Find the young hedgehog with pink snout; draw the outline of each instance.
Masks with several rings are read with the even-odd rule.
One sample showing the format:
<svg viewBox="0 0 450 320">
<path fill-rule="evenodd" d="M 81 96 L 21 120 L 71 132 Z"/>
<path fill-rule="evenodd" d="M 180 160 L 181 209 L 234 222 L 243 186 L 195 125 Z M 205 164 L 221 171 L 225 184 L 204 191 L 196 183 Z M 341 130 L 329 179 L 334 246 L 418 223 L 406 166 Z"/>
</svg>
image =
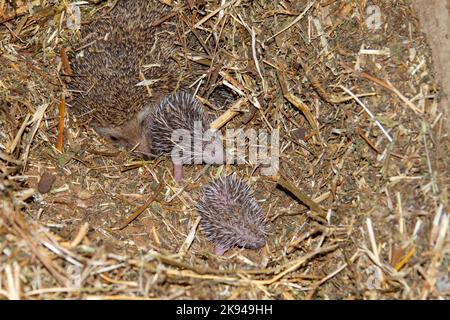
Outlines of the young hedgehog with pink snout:
<svg viewBox="0 0 450 320">
<path fill-rule="evenodd" d="M 213 119 L 191 94 L 183 92 L 178 93 L 166 96 L 158 102 L 156 106 L 150 105 L 145 108 L 134 117 L 123 125 L 118 127 L 104 127 L 94 126 L 95 131 L 111 141 L 117 146 L 126 148 L 146 158 L 152 158 L 160 156 L 171 156 L 173 164 L 175 181 L 181 181 L 183 176 L 183 164 L 203 163 L 212 164 L 223 164 L 225 160 L 225 155 L 220 133 L 209 130 Z"/>
</svg>

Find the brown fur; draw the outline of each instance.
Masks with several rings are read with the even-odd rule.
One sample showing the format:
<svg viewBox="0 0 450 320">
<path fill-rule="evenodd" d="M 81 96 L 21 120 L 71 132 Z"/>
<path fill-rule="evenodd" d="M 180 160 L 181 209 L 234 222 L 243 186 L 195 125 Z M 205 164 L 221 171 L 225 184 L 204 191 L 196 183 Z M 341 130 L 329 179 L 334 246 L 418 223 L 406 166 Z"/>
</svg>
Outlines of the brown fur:
<svg viewBox="0 0 450 320">
<path fill-rule="evenodd" d="M 175 16 L 154 27 L 153 23 L 169 12 L 169 8 L 157 1 L 139 0 L 119 0 L 117 4 L 109 13 L 102 17 L 96 17 L 94 21 L 81 29 L 82 40 L 79 46 L 84 47 L 82 55 L 78 55 L 71 61 L 74 75 L 70 86 L 75 95 L 70 103 L 72 112 L 83 122 L 91 122 L 92 126 L 98 133 L 118 146 L 134 151 L 136 156 L 152 157 L 152 141 L 140 122 L 146 117 L 148 123 L 151 106 L 164 97 L 179 90 L 192 91 L 186 88 L 205 72 L 206 67 L 190 62 L 184 58 L 186 49 L 176 43 L 178 36 Z M 186 40 L 190 53 L 203 50 L 196 42 L 195 38 L 191 33 Z M 224 91 L 220 91 L 214 94 L 220 106 L 224 105 L 231 96 Z M 144 78 L 153 82 L 145 86 L 135 86 Z M 181 119 L 190 115 L 180 115 Z M 143 111 L 148 105 L 148 110 Z"/>
<path fill-rule="evenodd" d="M 91 43 L 84 50 L 84 56 L 78 56 L 71 61 L 74 74 L 71 88 L 74 92 L 74 98 L 71 102 L 72 110 L 82 121 L 89 121 L 93 119 L 102 126 L 118 126 L 128 121 L 148 103 L 157 101 L 160 97 L 192 82 L 196 75 L 186 71 L 185 61 L 181 56 L 181 47 L 176 45 L 174 40 L 178 38 L 176 32 L 175 17 L 157 27 L 151 25 L 169 11 L 166 7 L 157 1 L 135 0 L 131 1 L 121 0 L 109 14 L 101 18 L 96 18 L 94 22 L 82 28 L 82 41 L 79 47 Z M 141 75 L 155 82 L 147 87 L 135 85 L 143 80 Z"/>
</svg>

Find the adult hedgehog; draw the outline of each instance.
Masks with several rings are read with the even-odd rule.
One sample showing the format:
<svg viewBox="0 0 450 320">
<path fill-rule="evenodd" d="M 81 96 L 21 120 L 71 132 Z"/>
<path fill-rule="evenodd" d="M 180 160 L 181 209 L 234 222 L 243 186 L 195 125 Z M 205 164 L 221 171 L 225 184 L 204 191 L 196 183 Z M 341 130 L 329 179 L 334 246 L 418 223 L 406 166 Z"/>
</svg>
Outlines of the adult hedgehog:
<svg viewBox="0 0 450 320">
<path fill-rule="evenodd" d="M 155 23 L 168 13 L 166 7 L 157 1 L 139 0 L 128 1 L 120 0 L 106 15 L 98 18 L 81 28 L 81 51 L 72 61 L 72 67 L 74 74 L 70 87 L 75 92 L 71 110 L 82 120 L 93 120 L 103 126 L 119 126 L 129 120 L 140 111 L 150 102 L 155 102 L 164 95 L 173 92 L 181 85 L 185 84 L 194 78 L 185 72 L 179 49 L 174 42 L 176 35 L 176 27 L 173 22 L 167 21 L 155 27 Z M 183 83 L 179 83 L 182 77 Z"/>
<path fill-rule="evenodd" d="M 92 121 L 92 126 L 97 132 L 117 145 L 134 151 L 137 155 L 149 158 L 161 155 L 169 155 L 176 143 L 171 140 L 171 133 L 180 129 L 190 131 L 193 137 L 194 121 L 198 121 L 202 126 L 202 133 L 209 129 L 211 118 L 193 96 L 183 92 L 169 95 L 180 88 L 184 89 L 203 73 L 200 64 L 187 69 L 179 46 L 175 45 L 176 33 L 176 25 L 169 20 L 161 22 L 168 12 L 161 3 L 156 1 L 138 0 L 120 0 L 108 14 L 81 29 L 83 54 L 79 54 L 72 62 L 74 76 L 70 87 L 76 94 L 71 104 L 73 113 L 81 120 Z M 223 163 L 223 147 L 214 140 L 213 145 L 220 147 L 209 155 L 210 163 Z M 175 178 L 180 181 L 182 177 L 181 165 L 192 158 L 184 156 L 182 161 L 174 164 Z M 203 147 L 207 144 L 205 140 Z"/>
</svg>

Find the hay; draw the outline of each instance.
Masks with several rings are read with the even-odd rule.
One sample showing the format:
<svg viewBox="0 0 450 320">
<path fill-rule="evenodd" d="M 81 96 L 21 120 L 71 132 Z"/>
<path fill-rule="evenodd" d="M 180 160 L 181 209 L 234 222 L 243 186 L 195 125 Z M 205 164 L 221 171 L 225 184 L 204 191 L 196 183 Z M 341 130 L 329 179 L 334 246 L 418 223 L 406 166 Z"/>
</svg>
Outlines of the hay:
<svg viewBox="0 0 450 320">
<path fill-rule="evenodd" d="M 176 22 L 179 29 L 177 42 L 185 44 L 187 35 L 194 33 L 204 52 L 188 52 L 182 58 L 209 66 L 208 71 L 198 84 L 198 99 L 218 116 L 215 128 L 280 129 L 280 177 L 264 177 L 259 168 L 248 164 L 217 167 L 186 167 L 187 184 L 180 186 L 172 180 L 169 160 L 133 161 L 123 150 L 116 150 L 70 114 L 70 92 L 66 89 L 71 70 L 66 57 L 76 46 L 80 32 L 66 21 L 76 19 L 68 1 L 33 1 L 29 7 L 22 1 L 0 3 L 0 299 L 317 299 L 334 298 L 357 299 L 436 299 L 449 297 L 448 166 L 448 136 L 445 111 L 438 108 L 438 92 L 427 46 L 408 1 L 371 1 L 383 12 L 383 29 L 372 31 L 366 25 L 366 2 L 314 1 L 273 2 L 265 1 L 205 1 L 204 6 L 173 4 L 173 12 L 155 23 Z M 212 177 L 233 171 L 251 182 L 271 228 L 267 245 L 259 252 L 234 248 L 224 257 L 212 255 L 212 246 L 197 227 L 199 221 L 193 207 L 201 186 Z M 237 98 L 227 106 L 216 106 L 208 98 L 216 86 L 226 86 Z M 114 1 L 81 5 L 82 23 L 94 19 Z M 50 192 L 41 195 L 36 188 L 43 173 L 57 176 Z"/>
</svg>

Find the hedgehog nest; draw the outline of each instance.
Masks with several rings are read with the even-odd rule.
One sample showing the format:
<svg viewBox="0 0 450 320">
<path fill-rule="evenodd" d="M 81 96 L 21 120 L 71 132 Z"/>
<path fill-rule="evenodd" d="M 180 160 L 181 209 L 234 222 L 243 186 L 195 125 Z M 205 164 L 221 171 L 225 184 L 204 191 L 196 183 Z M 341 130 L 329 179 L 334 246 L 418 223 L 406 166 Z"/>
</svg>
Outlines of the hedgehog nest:
<svg viewBox="0 0 450 320">
<path fill-rule="evenodd" d="M 222 115 L 238 105 L 238 111 L 224 123 L 223 129 L 278 129 L 280 133 L 279 171 L 276 176 L 262 176 L 260 167 L 246 164 L 205 167 L 198 165 L 185 167 L 186 185 L 174 182 L 169 159 L 138 160 L 99 137 L 87 124 L 77 120 L 70 111 L 69 70 L 68 58 L 77 48 L 80 34 L 77 24 L 77 9 L 81 11 L 81 24 L 89 23 L 111 8 L 115 1 L 92 1 L 77 8 L 64 1 L 35 1 L 0 2 L 0 299 L 337 299 L 403 299 L 449 298 L 448 172 L 447 116 L 439 104 L 439 91 L 430 52 L 410 1 L 371 1 L 383 13 L 379 30 L 368 25 L 367 1 L 225 1 L 221 8 L 217 1 L 159 2 L 168 6 L 167 21 L 177 24 L 176 43 L 185 44 L 186 64 L 203 63 L 207 68 L 197 96 L 207 109 Z M 202 186 L 215 177 L 234 172 L 250 184 L 270 229 L 266 245 L 258 251 L 235 248 L 218 257 L 199 227 L 199 218 L 194 208 Z M 226 106 L 208 104 L 208 92 L 218 86 L 226 86 L 236 98 Z M 193 34 L 208 48 L 195 57 L 189 56 L 187 35 Z"/>
</svg>

